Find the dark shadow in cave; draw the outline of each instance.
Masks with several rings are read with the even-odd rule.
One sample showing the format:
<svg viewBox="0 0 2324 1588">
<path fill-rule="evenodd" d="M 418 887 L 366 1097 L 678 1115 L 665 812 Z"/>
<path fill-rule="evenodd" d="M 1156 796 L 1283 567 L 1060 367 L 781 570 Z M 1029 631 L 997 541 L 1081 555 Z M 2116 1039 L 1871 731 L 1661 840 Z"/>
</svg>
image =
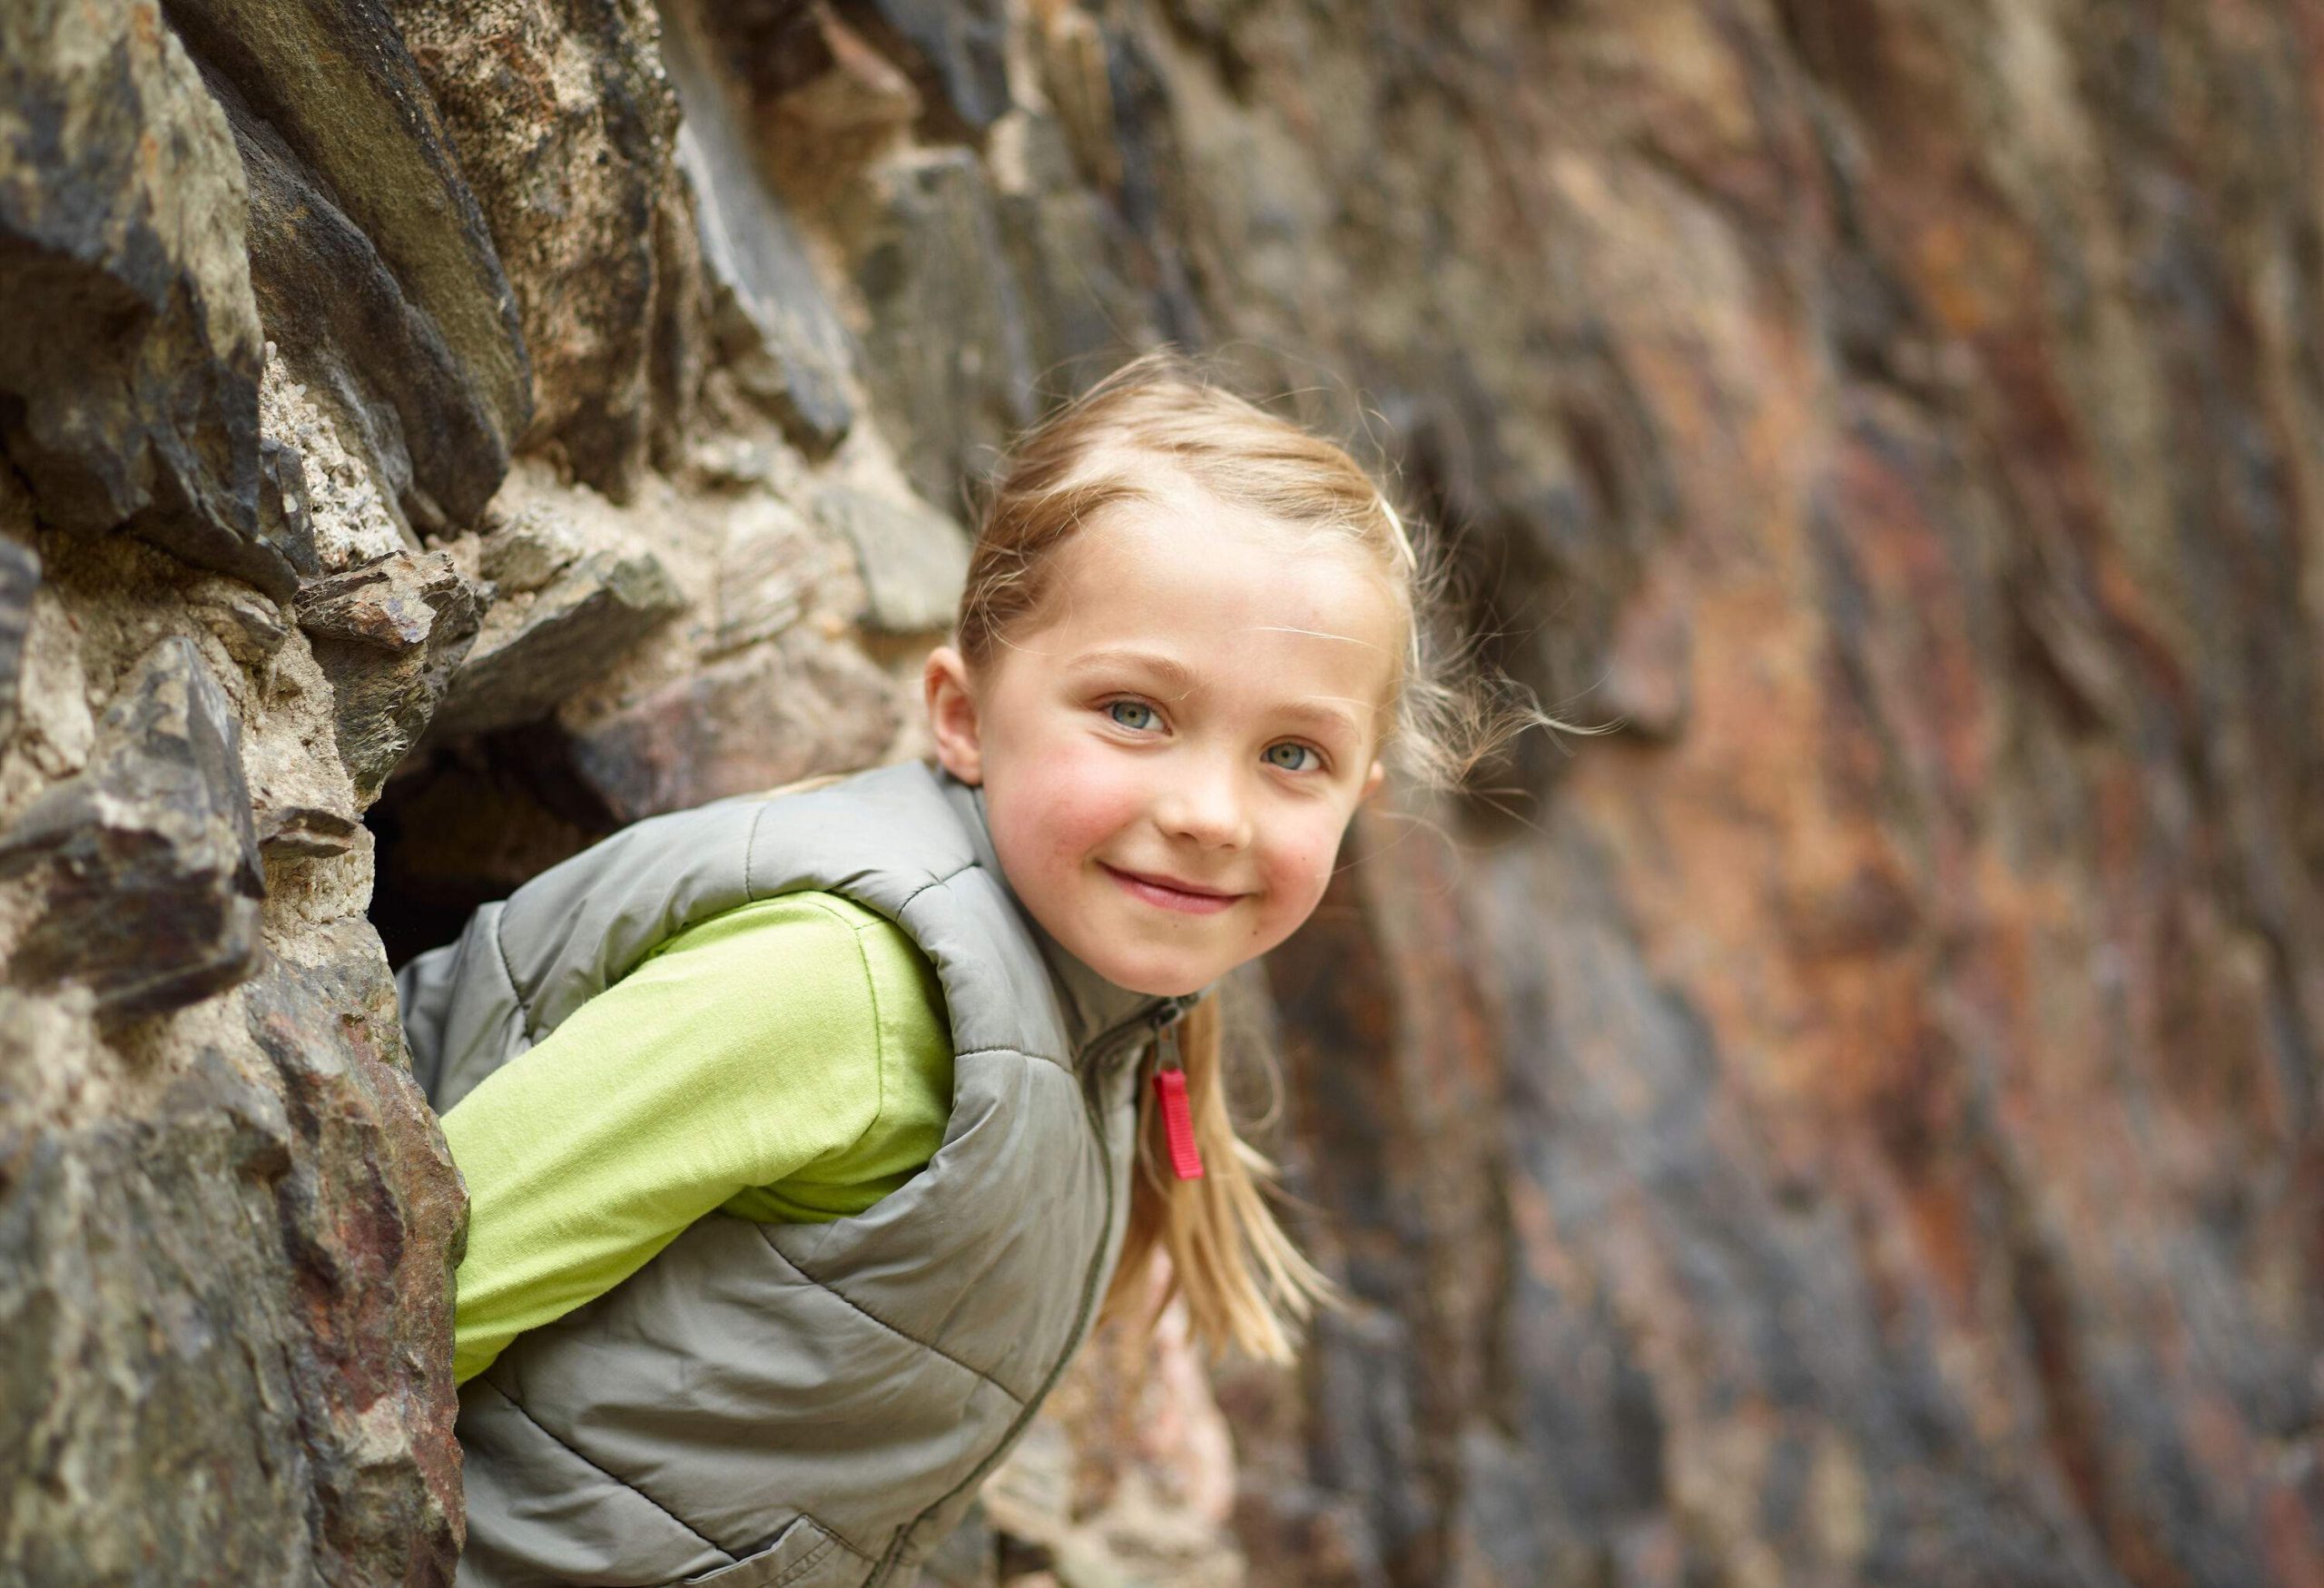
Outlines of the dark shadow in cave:
<svg viewBox="0 0 2324 1588">
<path fill-rule="evenodd" d="M 505 897 L 522 883 L 614 831 L 618 824 L 599 798 L 573 771 L 566 737 L 553 724 L 542 722 L 428 747 L 400 764 L 365 818 L 376 843 L 376 877 L 369 918 L 382 938 L 391 966 L 456 937 L 477 905 Z"/>
</svg>

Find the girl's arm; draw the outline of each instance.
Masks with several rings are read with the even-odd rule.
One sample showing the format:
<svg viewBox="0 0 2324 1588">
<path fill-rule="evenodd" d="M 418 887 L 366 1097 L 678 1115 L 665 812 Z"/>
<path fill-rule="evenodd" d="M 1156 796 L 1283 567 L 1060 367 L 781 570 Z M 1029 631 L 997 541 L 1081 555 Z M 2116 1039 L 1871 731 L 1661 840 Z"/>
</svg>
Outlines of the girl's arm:
<svg viewBox="0 0 2324 1588">
<path fill-rule="evenodd" d="M 950 1109 L 950 1048 L 934 978 L 907 936 L 874 913 L 830 894 L 793 893 L 729 911 L 671 940 L 627 977 L 585 1004 L 539 1044 L 504 1066 L 443 1117 L 444 1134 L 471 1196 L 468 1243 L 456 1279 L 455 1378 L 463 1381 L 486 1368 L 517 1333 L 550 1322 L 621 1282 L 695 1219 L 744 1193 L 799 1177 L 845 1205 L 853 1181 L 865 1206 L 935 1151 Z"/>
</svg>

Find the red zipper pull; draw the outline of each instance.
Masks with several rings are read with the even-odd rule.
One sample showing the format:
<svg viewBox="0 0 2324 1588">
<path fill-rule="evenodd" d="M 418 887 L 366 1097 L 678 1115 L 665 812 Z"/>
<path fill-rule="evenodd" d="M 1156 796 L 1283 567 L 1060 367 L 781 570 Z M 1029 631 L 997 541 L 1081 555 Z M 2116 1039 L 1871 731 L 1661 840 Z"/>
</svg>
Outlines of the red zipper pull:
<svg viewBox="0 0 2324 1588">
<path fill-rule="evenodd" d="M 1180 1062 L 1177 1028 L 1173 1025 L 1157 1040 L 1168 1044 L 1153 1078 L 1163 1119 L 1167 1142 L 1174 1171 L 1180 1180 L 1203 1179 L 1204 1168 L 1196 1139 L 1187 1096 L 1186 1076 Z"/>
</svg>

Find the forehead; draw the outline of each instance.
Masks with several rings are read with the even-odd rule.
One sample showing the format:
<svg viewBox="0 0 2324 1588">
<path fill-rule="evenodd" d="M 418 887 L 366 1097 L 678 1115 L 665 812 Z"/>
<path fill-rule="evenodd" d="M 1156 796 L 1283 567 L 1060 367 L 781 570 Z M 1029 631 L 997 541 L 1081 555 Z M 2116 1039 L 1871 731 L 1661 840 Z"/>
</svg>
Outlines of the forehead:
<svg viewBox="0 0 2324 1588">
<path fill-rule="evenodd" d="M 1402 613 L 1387 577 L 1361 548 L 1329 532 L 1302 529 L 1184 487 L 1158 491 L 1151 500 L 1116 503 L 1060 545 L 1049 570 L 1036 626 L 1011 638 L 1013 648 L 1043 656 L 1053 668 L 1073 667 L 1093 655 L 1127 649 L 1163 653 L 1179 663 L 1200 688 L 1237 694 L 1248 700 L 1344 699 L 1368 729 L 1380 729 L 1404 638 Z"/>
</svg>

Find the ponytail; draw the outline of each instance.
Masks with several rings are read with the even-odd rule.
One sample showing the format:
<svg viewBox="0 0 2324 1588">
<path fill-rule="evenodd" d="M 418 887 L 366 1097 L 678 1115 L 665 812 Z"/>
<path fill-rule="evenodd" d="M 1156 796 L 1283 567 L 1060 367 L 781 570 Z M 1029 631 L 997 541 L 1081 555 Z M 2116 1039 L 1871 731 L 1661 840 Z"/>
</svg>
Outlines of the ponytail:
<svg viewBox="0 0 2324 1588">
<path fill-rule="evenodd" d="M 1223 1078 L 1223 1024 L 1216 995 L 1203 999 L 1185 1018 L 1179 1041 L 1193 1126 L 1205 1172 L 1200 1179 L 1178 1179 L 1172 1169 L 1163 1119 L 1150 1089 L 1140 1096 L 1131 1206 L 1123 1251 L 1104 1301 L 1101 1317 L 1128 1317 L 1147 1328 L 1173 1295 L 1184 1297 L 1195 1342 L 1215 1356 L 1231 1346 L 1262 1360 L 1287 1364 L 1296 1357 L 1295 1335 L 1318 1304 L 1339 1305 L 1331 1282 L 1298 1250 L 1278 1223 L 1265 1196 L 1278 1174 L 1272 1162 L 1236 1135 L 1226 1103 Z M 1147 1267 L 1157 1248 L 1169 1258 L 1170 1279 L 1161 1297 L 1149 1302 Z"/>
</svg>

